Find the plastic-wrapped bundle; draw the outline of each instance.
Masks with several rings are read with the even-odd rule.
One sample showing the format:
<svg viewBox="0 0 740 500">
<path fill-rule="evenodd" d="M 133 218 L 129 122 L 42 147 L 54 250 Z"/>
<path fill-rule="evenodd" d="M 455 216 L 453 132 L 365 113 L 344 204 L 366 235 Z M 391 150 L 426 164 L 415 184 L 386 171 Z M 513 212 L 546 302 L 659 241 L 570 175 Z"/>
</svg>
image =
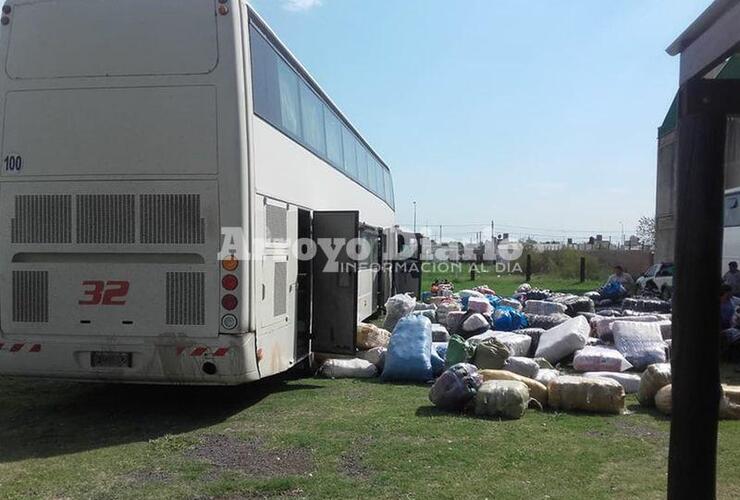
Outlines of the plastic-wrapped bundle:
<svg viewBox="0 0 740 500">
<path fill-rule="evenodd" d="M 463 363 L 459 363 L 446 370 L 435 382 L 430 391 L 429 396 L 430 401 L 437 407 L 448 410 L 462 410 L 474 398 L 477 391 L 482 383 L 482 379 L 476 367 L 472 365 Z"/>
<path fill-rule="evenodd" d="M 523 311 L 523 306 L 521 302 L 515 299 L 501 298 L 500 301 L 500 305 L 503 306 L 509 307 L 519 312 Z"/>
<path fill-rule="evenodd" d="M 593 319 L 597 317 L 597 315 L 596 313 L 588 312 L 580 312 L 576 314 L 583 317 L 589 322 Z"/>
<path fill-rule="evenodd" d="M 537 374 L 539 371 L 539 365 L 533 359 L 519 356 L 511 356 L 505 362 L 503 369 L 530 379 L 535 379 Z"/>
<path fill-rule="evenodd" d="M 642 374 L 637 394 L 637 398 L 642 406 L 654 406 L 655 402 L 654 400 L 655 396 L 660 389 L 671 383 L 671 365 L 668 363 L 661 363 L 649 366 Z"/>
<path fill-rule="evenodd" d="M 527 335 L 531 340 L 529 351 L 526 355 L 528 357 L 534 357 L 536 351 L 539 344 L 540 336 L 546 331 L 541 328 L 528 328 L 516 330 L 512 333 L 523 335 Z"/>
<path fill-rule="evenodd" d="M 425 310 L 418 310 L 412 311 L 412 313 L 410 314 L 416 315 L 423 316 L 427 318 L 433 323 L 436 321 L 436 311 L 434 310 L 429 309 Z"/>
<path fill-rule="evenodd" d="M 583 372 L 595 371 L 618 372 L 622 372 L 631 368 L 632 366 L 619 351 L 612 347 L 600 346 L 586 346 L 575 354 L 573 361 L 573 366 L 575 370 Z"/>
<path fill-rule="evenodd" d="M 657 323 L 661 331 L 661 334 L 664 340 L 672 339 L 672 320 L 662 320 L 657 322 Z"/>
<path fill-rule="evenodd" d="M 358 352 L 357 355 L 358 358 L 368 361 L 375 365 L 379 371 L 382 371 L 387 350 L 387 348 L 383 347 L 376 347 L 371 349 L 363 351 Z"/>
<path fill-rule="evenodd" d="M 612 308 L 613 304 L 609 301 L 606 301 L 610 303 L 608 303 L 605 308 L 597 308 L 596 314 L 600 316 L 607 317 L 618 317 L 623 316 L 623 312 L 620 310 Z"/>
<path fill-rule="evenodd" d="M 526 314 L 530 329 L 531 328 L 540 328 L 546 330 L 550 329 L 571 319 L 567 314 L 538 315 Z"/>
<path fill-rule="evenodd" d="M 377 368 L 372 362 L 356 358 L 354 359 L 330 359 L 324 362 L 319 370 L 320 374 L 328 378 L 371 378 L 376 376 L 378 372 Z"/>
<path fill-rule="evenodd" d="M 467 310 L 483 314 L 489 314 L 492 312 L 493 308 L 487 298 L 483 297 L 469 297 L 467 304 Z"/>
<path fill-rule="evenodd" d="M 547 359 L 539 357 L 540 358 L 536 357 L 532 360 L 537 363 L 540 369 L 554 369 L 554 366 Z"/>
<path fill-rule="evenodd" d="M 496 292 L 487 286 L 486 285 L 483 285 L 475 287 L 475 290 L 482 294 L 486 296 L 490 295 L 495 296 Z"/>
<path fill-rule="evenodd" d="M 438 353 L 436 349 L 432 348 L 431 351 L 430 362 L 431 360 L 432 371 L 433 377 L 437 377 L 441 375 L 446 369 L 445 358 L 441 357 Z"/>
<path fill-rule="evenodd" d="M 590 328 L 587 321 L 582 317 L 575 317 L 547 331 L 541 335 L 539 345 L 536 353 L 536 357 L 542 357 L 554 364 L 578 350 L 583 348 L 590 333 Z"/>
<path fill-rule="evenodd" d="M 490 328 L 490 324 L 486 317 L 479 313 L 475 313 L 470 315 L 464 320 L 462 324 L 462 328 L 463 332 L 469 336 L 475 335 L 486 331 Z"/>
<path fill-rule="evenodd" d="M 424 382 L 433 378 L 431 359 L 432 336 L 431 331 L 431 323 L 426 317 L 410 315 L 400 319 L 394 331 L 387 351 L 384 369 L 382 375 L 382 380 L 404 380 Z"/>
<path fill-rule="evenodd" d="M 473 364 L 480 369 L 499 369 L 503 368 L 505 361 L 509 358 L 511 353 L 507 347 L 495 338 L 490 339 L 478 344 L 475 348 L 475 353 L 473 357 Z"/>
<path fill-rule="evenodd" d="M 530 348 L 532 339 L 529 336 L 512 332 L 503 332 L 493 331 L 492 337 L 497 339 L 507 347 L 513 356 L 527 356 Z"/>
<path fill-rule="evenodd" d="M 473 346 L 495 337 L 495 332 L 492 330 L 487 330 L 487 331 L 477 335 L 467 338 L 468 343 Z"/>
<path fill-rule="evenodd" d="M 666 346 L 659 327 L 657 323 L 621 322 L 613 323 L 612 328 L 616 347 L 636 369 L 641 370 L 652 364 L 666 362 Z"/>
<path fill-rule="evenodd" d="M 437 352 L 437 353 L 442 359 L 446 359 L 446 355 L 448 348 L 448 342 L 433 342 L 432 345 L 432 349 Z"/>
<path fill-rule="evenodd" d="M 535 378 L 535 380 L 543 384 L 546 388 L 550 381 L 552 381 L 562 375 L 557 369 L 540 368 Z"/>
<path fill-rule="evenodd" d="M 436 305 L 431 303 L 417 302 L 415 305 L 414 311 L 424 311 L 429 310 L 436 311 L 437 307 Z"/>
<path fill-rule="evenodd" d="M 626 394 L 633 394 L 638 392 L 641 378 L 639 374 L 631 373 L 605 372 L 587 372 L 582 375 L 588 378 L 608 378 L 616 381 L 622 385 Z"/>
<path fill-rule="evenodd" d="M 450 336 L 448 330 L 442 325 L 433 322 L 432 327 L 433 342 L 447 342 Z"/>
<path fill-rule="evenodd" d="M 722 384 L 722 388 L 723 392 L 728 399 L 735 404 L 740 404 L 740 386 L 732 385 Z"/>
<path fill-rule="evenodd" d="M 671 303 L 663 300 L 647 298 L 643 298 L 625 298 L 622 305 L 624 309 L 627 309 L 643 312 L 651 312 L 666 313 L 671 312 Z"/>
<path fill-rule="evenodd" d="M 525 383 L 517 381 L 499 380 L 491 380 L 483 383 L 478 390 L 475 397 L 475 415 L 484 416 L 500 417 L 508 419 L 520 419 L 524 414 L 529 402 L 529 391 Z"/>
<path fill-rule="evenodd" d="M 458 294 L 461 300 L 464 299 L 471 297 L 476 297 L 483 298 L 484 296 L 485 295 L 477 291 L 473 290 L 465 289 L 467 290 L 461 290 Z"/>
<path fill-rule="evenodd" d="M 548 290 L 533 289 L 529 291 L 524 296 L 526 300 L 547 300 L 552 293 Z"/>
<path fill-rule="evenodd" d="M 384 328 L 389 331 L 393 331 L 396 325 L 400 319 L 410 314 L 414 309 L 416 305 L 416 300 L 408 294 L 398 294 L 389 298 L 385 305 L 386 311 L 386 317 L 384 323 Z"/>
<path fill-rule="evenodd" d="M 391 337 L 391 333 L 372 324 L 361 323 L 357 325 L 356 340 L 357 349 L 366 350 L 378 347 L 387 347 Z"/>
<path fill-rule="evenodd" d="M 661 388 L 654 397 L 656 409 L 666 415 L 671 415 L 672 411 L 672 385 L 670 384 Z M 725 393 L 721 395 L 719 405 L 719 418 L 735 420 L 740 419 L 740 406 L 732 401 Z"/>
<path fill-rule="evenodd" d="M 447 346 L 445 357 L 445 364 L 449 367 L 459 363 L 465 363 L 472 357 L 476 349 L 470 345 L 465 339 L 457 335 L 452 335 Z"/>
<path fill-rule="evenodd" d="M 559 313 L 564 314 L 568 308 L 563 304 L 551 301 L 537 300 L 527 300 L 523 311 L 529 314 L 548 315 Z"/>
<path fill-rule="evenodd" d="M 524 383 L 528 386 L 530 397 L 531 397 L 540 403 L 543 408 L 547 406 L 548 402 L 548 396 L 547 387 L 542 383 L 530 378 L 505 370 L 480 370 L 480 374 L 484 381 L 495 380 L 512 380 Z"/>
<path fill-rule="evenodd" d="M 552 301 L 561 304 L 565 306 L 565 313 L 569 316 L 575 316 L 579 313 L 585 312 L 586 313 L 592 313 L 595 309 L 593 301 L 587 297 L 581 297 L 574 295 L 564 294 L 566 295 L 557 295 L 549 298 Z"/>
<path fill-rule="evenodd" d="M 600 378 L 589 378 L 573 376 L 561 376 L 551 381 L 548 386 L 549 403 L 552 408 L 564 410 L 577 410 L 601 413 L 608 413 L 619 414 L 624 410 L 625 398 L 625 391 L 621 384 L 612 379 Z"/>
<path fill-rule="evenodd" d="M 456 334 L 462 332 L 462 322 L 466 319 L 467 315 L 464 311 L 450 311 L 446 316 L 446 325 L 450 334 Z"/>
<path fill-rule="evenodd" d="M 494 329 L 498 331 L 511 331 L 528 327 L 529 325 L 527 318 L 524 313 L 522 313 L 510 307 L 500 306 L 494 312 Z"/>
<path fill-rule="evenodd" d="M 592 329 L 601 340 L 605 342 L 613 342 L 614 340 L 612 328 L 615 322 L 622 321 L 645 322 L 657 322 L 662 321 L 660 317 L 651 315 L 628 317 L 606 317 L 599 315 L 592 319 L 591 322 Z"/>
<path fill-rule="evenodd" d="M 460 311 L 460 305 L 456 302 L 451 301 L 447 301 L 439 304 L 436 311 L 436 319 L 438 323 L 443 324 L 447 324 L 447 320 L 448 314 L 452 311 Z"/>
</svg>

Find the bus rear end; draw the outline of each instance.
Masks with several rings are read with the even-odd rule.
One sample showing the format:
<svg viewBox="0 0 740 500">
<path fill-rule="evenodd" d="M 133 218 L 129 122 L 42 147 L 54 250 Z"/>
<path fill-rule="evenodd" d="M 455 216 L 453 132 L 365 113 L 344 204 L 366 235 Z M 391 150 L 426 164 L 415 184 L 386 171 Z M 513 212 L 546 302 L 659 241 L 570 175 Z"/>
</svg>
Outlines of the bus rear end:
<svg viewBox="0 0 740 500">
<path fill-rule="evenodd" d="M 230 384 L 257 378 L 253 336 L 243 333 L 242 308 L 246 294 L 246 265 L 224 268 L 218 260 L 221 225 L 242 226 L 242 155 L 236 97 L 235 12 L 218 13 L 223 4 L 210 0 L 100 0 L 8 1 L 0 28 L 1 54 L 5 67 L 0 78 L 4 111 L 0 184 L 0 374 L 155 383 Z"/>
</svg>

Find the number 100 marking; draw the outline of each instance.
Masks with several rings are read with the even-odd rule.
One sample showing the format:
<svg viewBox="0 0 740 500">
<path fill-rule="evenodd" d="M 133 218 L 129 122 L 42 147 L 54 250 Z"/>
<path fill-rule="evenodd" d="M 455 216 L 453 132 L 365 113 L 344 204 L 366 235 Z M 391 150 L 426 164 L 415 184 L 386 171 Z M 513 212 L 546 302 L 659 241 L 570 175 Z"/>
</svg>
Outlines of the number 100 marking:
<svg viewBox="0 0 740 500">
<path fill-rule="evenodd" d="M 19 155 L 7 155 L 3 160 L 5 172 L 19 172 L 22 168 L 23 164 L 22 157 Z"/>
</svg>

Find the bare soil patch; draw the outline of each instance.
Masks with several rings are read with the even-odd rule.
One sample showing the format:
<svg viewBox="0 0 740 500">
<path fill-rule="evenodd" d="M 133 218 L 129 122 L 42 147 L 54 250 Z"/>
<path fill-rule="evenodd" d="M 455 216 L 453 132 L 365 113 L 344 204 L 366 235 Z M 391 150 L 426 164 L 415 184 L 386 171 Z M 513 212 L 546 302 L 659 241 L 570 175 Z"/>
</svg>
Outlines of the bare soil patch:
<svg viewBox="0 0 740 500">
<path fill-rule="evenodd" d="M 303 448 L 276 449 L 267 447 L 261 439 L 244 440 L 234 437 L 222 435 L 210 435 L 203 438 L 200 444 L 190 449 L 187 453 L 188 457 L 201 460 L 223 469 L 236 470 L 257 478 L 268 478 L 284 476 L 291 476 L 307 474 L 314 469 L 314 461 L 310 451 Z"/>
</svg>

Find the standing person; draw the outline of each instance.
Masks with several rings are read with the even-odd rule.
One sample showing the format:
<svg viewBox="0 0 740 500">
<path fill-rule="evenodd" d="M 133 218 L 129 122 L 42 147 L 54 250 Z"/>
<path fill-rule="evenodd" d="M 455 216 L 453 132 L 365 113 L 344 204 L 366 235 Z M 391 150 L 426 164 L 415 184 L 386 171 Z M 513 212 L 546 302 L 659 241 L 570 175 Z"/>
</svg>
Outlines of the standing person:
<svg viewBox="0 0 740 500">
<path fill-rule="evenodd" d="M 734 317 L 736 309 L 732 299 L 733 298 L 732 287 L 727 284 L 723 284 L 720 289 L 720 309 L 721 329 L 726 330 L 733 327 Z"/>
<path fill-rule="evenodd" d="M 607 285 L 610 283 L 616 282 L 622 285 L 629 295 L 633 290 L 635 282 L 631 275 L 628 273 L 626 273 L 621 265 L 615 265 L 614 268 L 614 273 L 609 277 L 607 281 Z"/>
<path fill-rule="evenodd" d="M 729 269 L 727 273 L 723 276 L 723 283 L 731 287 L 732 289 L 732 294 L 736 296 L 740 295 L 740 272 L 738 269 L 738 263 L 734 261 L 729 263 Z"/>
</svg>

